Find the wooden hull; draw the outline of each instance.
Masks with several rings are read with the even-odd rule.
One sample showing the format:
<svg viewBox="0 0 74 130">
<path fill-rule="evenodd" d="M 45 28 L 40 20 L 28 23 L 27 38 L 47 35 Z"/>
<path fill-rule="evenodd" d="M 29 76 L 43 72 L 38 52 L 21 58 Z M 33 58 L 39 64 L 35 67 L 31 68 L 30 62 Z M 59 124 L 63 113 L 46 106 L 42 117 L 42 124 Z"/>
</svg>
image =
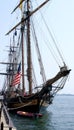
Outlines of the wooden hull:
<svg viewBox="0 0 74 130">
<path fill-rule="evenodd" d="M 39 111 L 39 107 L 36 103 L 36 105 L 20 105 L 20 107 L 15 106 L 17 107 L 13 106 L 15 107 L 8 107 L 8 111 L 11 112 L 15 112 L 16 113 L 18 111 L 23 111 L 27 112 L 38 113 Z"/>
<path fill-rule="evenodd" d="M 21 111 L 35 113 L 39 113 L 41 108 L 41 107 L 45 106 L 44 107 L 48 106 L 51 102 L 50 103 L 51 100 L 49 99 L 53 98 L 50 96 L 50 90 L 48 89 L 49 85 L 48 87 L 43 87 L 41 91 L 37 93 L 31 95 L 27 95 L 23 97 L 21 96 L 14 97 L 9 99 L 10 98 L 6 99 L 5 98 L 5 102 L 7 106 L 8 111 L 10 112 L 14 112 Z M 47 104 L 47 100 L 49 100 L 49 101 Z M 48 92 L 48 96 L 47 94 Z"/>
<path fill-rule="evenodd" d="M 33 99 L 29 101 L 25 101 L 24 99 L 24 101 L 20 101 L 19 98 L 17 102 L 16 103 L 14 98 L 13 100 L 15 101 L 13 103 L 11 100 L 8 102 L 7 103 L 7 108 L 9 112 L 15 112 L 16 113 L 18 111 L 22 111 L 35 113 L 39 113 L 40 109 L 40 103 L 38 102 L 41 102 L 37 99 Z"/>
</svg>

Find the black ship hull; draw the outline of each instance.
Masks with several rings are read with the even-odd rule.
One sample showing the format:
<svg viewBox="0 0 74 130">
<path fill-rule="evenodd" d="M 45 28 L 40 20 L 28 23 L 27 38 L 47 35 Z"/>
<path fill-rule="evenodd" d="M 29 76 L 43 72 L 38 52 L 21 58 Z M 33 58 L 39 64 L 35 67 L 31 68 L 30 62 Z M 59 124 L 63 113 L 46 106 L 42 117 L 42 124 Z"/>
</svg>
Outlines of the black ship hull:
<svg viewBox="0 0 74 130">
<path fill-rule="evenodd" d="M 12 107 L 14 108 L 8 107 L 8 111 L 11 113 L 17 113 L 17 111 L 21 111 L 34 113 L 39 113 L 39 106 L 37 105 L 30 105 L 26 106 L 20 106 L 19 108 L 17 107 Z"/>
<path fill-rule="evenodd" d="M 29 100 L 31 99 L 27 100 L 23 99 L 25 98 L 16 97 L 18 98 L 13 98 L 8 101 L 5 102 L 7 103 L 5 103 L 9 112 L 14 113 L 16 113 L 18 111 L 30 112 L 35 113 L 39 113 L 40 109 L 40 100 L 39 99 L 35 99 Z M 16 100 L 17 100 L 17 101 L 16 102 Z"/>
<path fill-rule="evenodd" d="M 50 96 L 50 92 L 48 88 L 50 87 L 45 87 L 41 89 L 41 91 L 31 95 L 27 95 L 23 97 L 24 96 L 19 96 L 11 98 L 4 99 L 4 102 L 7 107 L 8 111 L 11 112 L 15 112 L 16 114 L 17 111 L 21 111 L 35 113 L 39 113 L 41 108 L 43 107 L 41 106 L 46 106 L 46 104 L 51 104 L 51 102 L 52 96 Z"/>
</svg>

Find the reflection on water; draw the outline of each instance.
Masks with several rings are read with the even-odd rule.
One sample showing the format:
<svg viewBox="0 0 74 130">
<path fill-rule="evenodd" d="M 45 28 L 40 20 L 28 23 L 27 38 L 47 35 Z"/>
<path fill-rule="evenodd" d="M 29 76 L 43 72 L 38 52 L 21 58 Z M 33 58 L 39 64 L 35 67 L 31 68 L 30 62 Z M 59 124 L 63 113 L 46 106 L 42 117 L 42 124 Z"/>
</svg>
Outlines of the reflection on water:
<svg viewBox="0 0 74 130">
<path fill-rule="evenodd" d="M 11 113 L 11 117 L 15 126 L 17 129 L 18 130 L 30 130 L 28 129 L 33 130 L 50 130 L 48 129 L 53 130 L 55 130 L 52 123 L 52 113 L 47 111 L 42 110 L 42 112 L 40 112 L 44 115 L 42 117 L 36 118 L 27 118 L 21 117 L 17 115 L 12 115 Z"/>
<path fill-rule="evenodd" d="M 53 104 L 49 106 L 46 110 L 42 110 L 42 112 L 40 112 L 44 115 L 40 118 L 27 118 L 21 117 L 17 115 L 11 115 L 11 117 L 15 126 L 16 128 L 17 126 L 17 130 L 74 130 L 74 96 L 66 96 L 62 95 L 64 96 L 56 96 L 56 98 L 54 100 Z"/>
</svg>

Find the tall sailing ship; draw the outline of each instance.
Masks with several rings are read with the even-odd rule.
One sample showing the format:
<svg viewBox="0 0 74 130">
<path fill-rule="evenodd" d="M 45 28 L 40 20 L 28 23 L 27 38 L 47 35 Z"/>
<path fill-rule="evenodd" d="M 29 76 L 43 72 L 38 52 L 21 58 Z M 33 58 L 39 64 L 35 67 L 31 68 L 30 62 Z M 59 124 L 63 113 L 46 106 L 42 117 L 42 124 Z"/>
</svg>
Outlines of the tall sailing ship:
<svg viewBox="0 0 74 130">
<path fill-rule="evenodd" d="M 4 85 L 2 91 L 3 91 L 4 99 L 4 103 L 6 106 L 9 112 L 13 112 L 22 111 L 26 112 L 39 113 L 42 107 L 46 105 L 47 106 L 51 104 L 57 92 L 63 88 L 69 75 L 70 71 L 67 66 L 63 58 L 51 33 L 41 12 L 41 9 L 47 5 L 45 4 L 48 4 L 50 0 L 40 1 L 40 4 L 35 4 L 35 1 L 27 0 L 20 0 L 19 4 L 16 7 L 13 11 L 12 13 L 19 9 L 21 10 L 21 21 L 10 30 L 6 35 L 12 34 L 13 32 L 13 39 L 10 43 L 9 50 L 8 58 L 8 62 L 6 64 L 6 72 Z M 59 71 L 51 79 L 50 76 L 50 71 L 48 72 L 46 72 L 46 69 L 50 70 L 50 68 L 47 63 L 48 62 L 52 62 L 50 57 L 50 53 L 47 54 L 47 61 L 46 58 L 46 54 L 48 51 L 47 49 L 46 51 L 45 45 L 47 44 L 45 40 L 43 40 L 47 32 L 48 33 L 49 33 L 62 62 L 62 67 L 57 61 L 58 57 L 57 57 L 54 55 L 53 55 L 58 65 Z M 47 30 L 48 31 L 44 33 L 44 36 L 42 36 L 42 33 L 44 32 L 39 33 L 40 32 L 36 29 L 39 29 L 40 24 L 36 25 L 36 23 L 35 24 L 33 23 L 38 21 L 34 21 L 35 15 L 37 13 L 39 13 L 40 11 L 41 21 L 43 20 L 45 27 L 46 25 Z M 54 52 L 49 49 L 51 52 L 51 54 L 55 54 L 55 50 Z M 52 73 L 53 74 L 54 69 L 52 68 L 51 74 Z M 43 29 L 43 25 L 41 25 L 41 29 Z M 41 50 L 43 47 L 43 53 Z M 47 74 L 48 73 L 49 77 L 46 76 Z M 35 8 L 33 8 L 34 4 L 35 6 Z M 50 44 L 49 39 L 48 42 Z M 44 57 L 45 55 L 45 59 L 43 59 Z M 32 1 L 33 3 L 33 5 L 32 6 Z M 38 39 L 39 37 L 39 41 Z"/>
</svg>

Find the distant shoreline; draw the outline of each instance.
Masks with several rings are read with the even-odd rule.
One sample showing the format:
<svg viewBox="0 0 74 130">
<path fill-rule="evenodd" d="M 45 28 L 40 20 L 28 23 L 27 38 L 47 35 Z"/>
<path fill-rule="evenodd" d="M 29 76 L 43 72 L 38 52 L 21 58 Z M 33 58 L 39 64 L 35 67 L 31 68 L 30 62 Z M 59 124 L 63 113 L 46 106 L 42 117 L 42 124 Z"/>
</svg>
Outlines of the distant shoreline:
<svg viewBox="0 0 74 130">
<path fill-rule="evenodd" d="M 74 94 L 57 94 L 57 96 L 74 96 Z"/>
</svg>

